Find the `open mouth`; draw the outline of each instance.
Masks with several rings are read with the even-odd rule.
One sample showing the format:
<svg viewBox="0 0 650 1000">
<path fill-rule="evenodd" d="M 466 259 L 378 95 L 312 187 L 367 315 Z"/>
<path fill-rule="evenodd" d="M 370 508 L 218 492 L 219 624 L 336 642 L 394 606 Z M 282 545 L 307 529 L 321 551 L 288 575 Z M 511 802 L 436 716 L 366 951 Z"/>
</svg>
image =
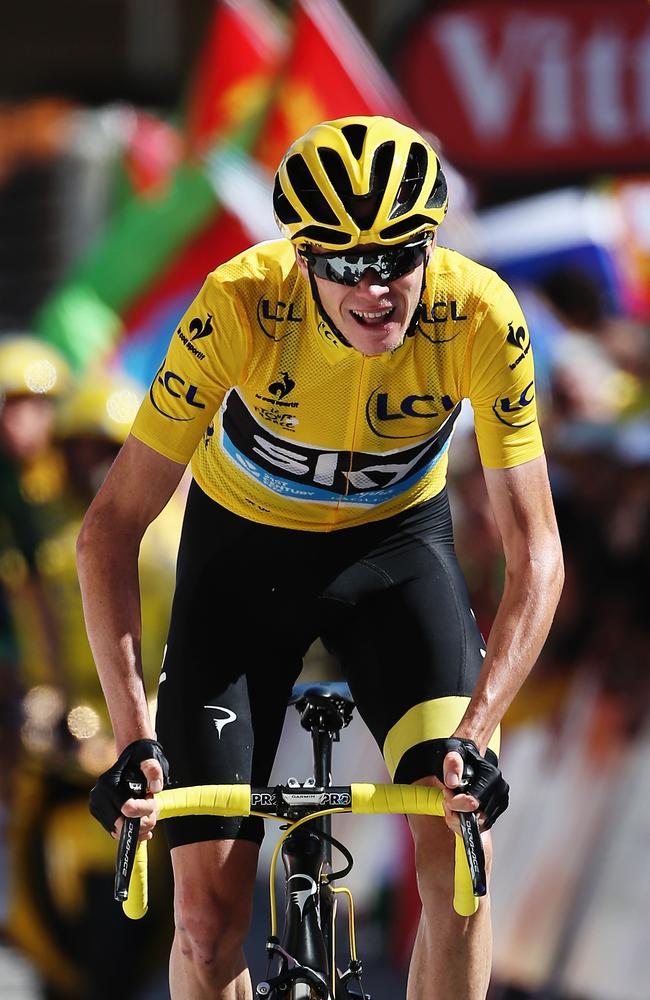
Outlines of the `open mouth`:
<svg viewBox="0 0 650 1000">
<path fill-rule="evenodd" d="M 359 324 L 366 327 L 382 326 L 391 319 L 395 311 L 395 307 L 391 307 L 386 309 L 371 311 L 363 311 L 350 309 L 350 313 Z"/>
</svg>

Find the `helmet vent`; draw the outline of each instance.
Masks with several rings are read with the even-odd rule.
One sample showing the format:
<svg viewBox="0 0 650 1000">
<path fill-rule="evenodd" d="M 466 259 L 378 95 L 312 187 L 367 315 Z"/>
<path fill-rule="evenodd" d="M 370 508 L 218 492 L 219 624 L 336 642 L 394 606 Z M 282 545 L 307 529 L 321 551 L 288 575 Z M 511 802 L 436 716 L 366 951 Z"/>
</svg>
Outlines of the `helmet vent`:
<svg viewBox="0 0 650 1000">
<path fill-rule="evenodd" d="M 293 188 L 309 216 L 318 222 L 328 225 L 337 225 L 339 220 L 325 199 L 302 156 L 299 154 L 295 154 L 287 160 L 286 167 L 287 173 Z"/>
<path fill-rule="evenodd" d="M 310 225 L 294 234 L 293 240 L 307 240 L 316 243 L 337 244 L 342 246 L 350 244 L 350 236 L 348 233 L 320 226 Z"/>
<path fill-rule="evenodd" d="M 381 238 L 387 240 L 397 238 L 401 236 L 414 234 L 425 229 L 432 230 L 436 227 L 432 224 L 431 218 L 425 215 L 415 214 L 404 218 L 390 226 L 383 229 L 380 234 Z"/>
<path fill-rule="evenodd" d="M 276 175 L 273 194 L 273 206 L 276 215 L 281 222 L 286 225 L 293 223 L 300 222 L 300 216 L 286 196 L 283 191 L 278 176 Z"/>
<path fill-rule="evenodd" d="M 332 149 L 325 147 L 318 147 L 318 154 L 324 169 L 332 186 L 343 203 L 346 206 L 352 194 L 352 188 L 350 179 L 344 163 L 339 153 Z"/>
<path fill-rule="evenodd" d="M 409 152 L 403 176 L 394 202 L 388 217 L 390 219 L 403 215 L 413 208 L 421 192 L 428 165 L 427 151 L 421 143 L 412 143 Z"/>
<path fill-rule="evenodd" d="M 341 131 L 348 143 L 351 151 L 356 160 L 360 160 L 362 154 L 364 141 L 367 133 L 367 126 L 359 124 L 350 124 L 342 128 Z"/>
<path fill-rule="evenodd" d="M 446 200 L 448 192 L 446 179 L 440 165 L 439 161 L 437 161 L 437 173 L 435 182 L 433 188 L 425 206 L 427 208 L 435 208 L 442 207 Z"/>
</svg>

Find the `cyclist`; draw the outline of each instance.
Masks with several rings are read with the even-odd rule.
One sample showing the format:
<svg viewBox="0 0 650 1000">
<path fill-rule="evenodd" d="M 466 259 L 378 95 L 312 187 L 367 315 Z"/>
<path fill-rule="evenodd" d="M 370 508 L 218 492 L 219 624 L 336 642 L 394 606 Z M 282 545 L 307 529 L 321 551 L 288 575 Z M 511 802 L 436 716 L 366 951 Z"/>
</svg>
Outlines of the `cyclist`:
<svg viewBox="0 0 650 1000">
<path fill-rule="evenodd" d="M 142 816 L 141 836 L 150 837 L 156 811 L 149 798 L 129 798 L 121 776 L 139 766 L 155 792 L 168 775 L 177 784 L 232 781 L 266 784 L 280 733 L 286 702 L 305 651 L 317 634 L 334 653 L 396 781 L 445 782 L 448 826 L 458 830 L 458 811 L 477 810 L 486 830 L 507 804 L 507 789 L 496 763 L 499 721 L 539 654 L 560 592 L 562 561 L 536 413 L 529 334 L 514 295 L 493 272 L 435 243 L 447 206 L 446 181 L 434 150 L 417 132 L 388 118 L 355 117 L 319 124 L 290 146 L 275 176 L 274 209 L 283 239 L 255 246 L 214 270 L 178 326 L 129 437 L 83 523 L 77 554 L 89 633 L 121 756 L 92 792 L 92 810 L 112 833 L 120 827 L 120 814 Z M 167 823 L 175 877 L 176 934 L 171 957 L 171 996 L 231 1000 L 252 996 L 242 950 L 249 918 L 262 821 L 196 817 Z M 423 910 L 409 976 L 408 997 L 476 999 L 486 994 L 490 965 L 490 926 L 487 900 L 468 923 L 451 910 L 452 837 L 444 822 L 421 819 L 412 823 Z M 476 624 L 454 552 L 445 480 L 448 446 L 463 397 L 471 400 L 487 486 L 508 564 L 504 592 L 487 647 Z M 136 557 L 142 533 L 167 502 L 191 456 L 194 477 L 185 514 L 167 649 L 160 677 L 156 742 L 142 686 Z M 456 797 L 465 761 L 472 763 L 477 778 Z"/>
</svg>

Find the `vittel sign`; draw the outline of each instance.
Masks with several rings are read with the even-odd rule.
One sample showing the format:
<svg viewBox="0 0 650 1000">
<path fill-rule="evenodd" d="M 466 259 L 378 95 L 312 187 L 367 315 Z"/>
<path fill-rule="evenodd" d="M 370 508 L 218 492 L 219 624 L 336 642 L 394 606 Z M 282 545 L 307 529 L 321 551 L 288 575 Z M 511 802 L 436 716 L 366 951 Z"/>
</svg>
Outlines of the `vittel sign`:
<svg viewBox="0 0 650 1000">
<path fill-rule="evenodd" d="M 537 2 L 533 4 L 490 1 L 482 3 L 453 3 L 423 17 L 409 36 L 398 57 L 396 75 L 421 124 L 437 134 L 449 159 L 468 171 L 538 171 L 622 166 L 647 167 L 650 160 L 650 5 L 644 0 Z"/>
</svg>

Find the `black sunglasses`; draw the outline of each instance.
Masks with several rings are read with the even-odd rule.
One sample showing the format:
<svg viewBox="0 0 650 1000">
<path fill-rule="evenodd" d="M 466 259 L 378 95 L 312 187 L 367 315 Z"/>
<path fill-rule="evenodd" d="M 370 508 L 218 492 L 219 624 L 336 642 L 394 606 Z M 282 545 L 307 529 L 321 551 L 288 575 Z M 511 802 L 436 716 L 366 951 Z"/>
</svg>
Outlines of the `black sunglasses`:
<svg viewBox="0 0 650 1000">
<path fill-rule="evenodd" d="M 390 282 L 414 270 L 426 258 L 426 250 L 431 242 L 431 236 L 427 235 L 425 239 L 377 250 L 338 252 L 315 253 L 304 247 L 298 251 L 306 261 L 312 274 L 326 280 L 350 286 L 358 285 L 368 269 L 375 270 L 382 281 Z"/>
</svg>

